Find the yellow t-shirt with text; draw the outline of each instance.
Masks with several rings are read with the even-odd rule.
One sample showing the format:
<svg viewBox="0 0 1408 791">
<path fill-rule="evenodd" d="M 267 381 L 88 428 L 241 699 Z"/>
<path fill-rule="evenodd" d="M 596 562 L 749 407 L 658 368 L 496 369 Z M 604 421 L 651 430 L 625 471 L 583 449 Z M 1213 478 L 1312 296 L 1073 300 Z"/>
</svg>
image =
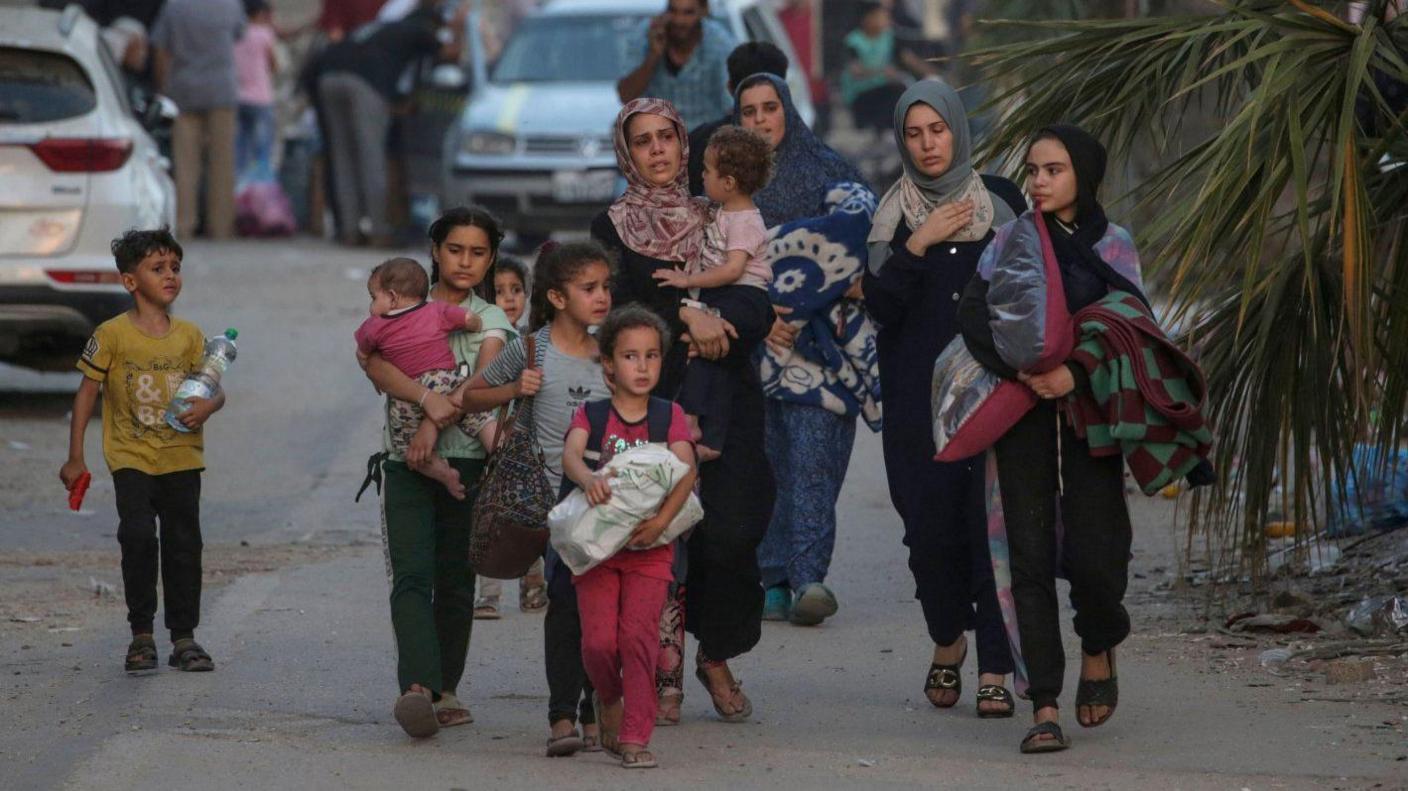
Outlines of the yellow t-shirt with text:
<svg viewBox="0 0 1408 791">
<path fill-rule="evenodd" d="M 136 326 L 126 312 L 101 324 L 87 342 L 77 367 L 85 376 L 102 384 L 103 402 L 102 408 L 104 457 L 110 470 L 133 469 L 153 475 L 158 475 L 203 468 L 203 431 L 181 433 L 167 425 L 164 418 L 168 403 L 188 373 L 196 368 L 203 354 L 205 340 L 200 329 L 193 323 L 172 316 L 170 329 L 163 337 L 151 337 Z"/>
</svg>

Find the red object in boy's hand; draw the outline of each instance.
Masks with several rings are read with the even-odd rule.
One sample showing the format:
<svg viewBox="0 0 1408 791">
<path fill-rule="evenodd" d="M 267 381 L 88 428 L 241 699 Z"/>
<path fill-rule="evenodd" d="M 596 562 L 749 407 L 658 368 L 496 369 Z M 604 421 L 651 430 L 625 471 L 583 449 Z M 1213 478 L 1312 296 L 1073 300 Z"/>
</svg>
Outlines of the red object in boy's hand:
<svg viewBox="0 0 1408 791">
<path fill-rule="evenodd" d="M 91 482 L 91 473 L 84 472 L 78 479 L 69 491 L 69 506 L 72 511 L 79 511 L 84 497 Z"/>
</svg>

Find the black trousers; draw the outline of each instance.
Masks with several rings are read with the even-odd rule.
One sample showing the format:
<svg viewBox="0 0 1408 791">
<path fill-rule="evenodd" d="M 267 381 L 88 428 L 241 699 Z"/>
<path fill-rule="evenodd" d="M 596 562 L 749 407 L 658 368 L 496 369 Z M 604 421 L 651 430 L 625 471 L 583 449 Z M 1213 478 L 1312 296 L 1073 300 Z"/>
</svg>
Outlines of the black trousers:
<svg viewBox="0 0 1408 791">
<path fill-rule="evenodd" d="M 550 553 L 547 563 L 556 565 L 548 573 L 548 605 L 544 622 L 545 667 L 549 690 L 549 724 L 567 720 L 587 725 L 595 723 L 595 714 L 592 702 L 593 689 L 583 667 L 581 641 L 581 624 L 575 589 L 571 581 L 571 573 L 554 554 Z"/>
<path fill-rule="evenodd" d="M 199 524 L 200 470 L 192 470 L 162 475 L 152 475 L 132 469 L 120 469 L 113 473 L 119 522 L 117 536 L 121 549 L 121 566 L 129 621 L 133 635 L 152 633 L 157 605 L 158 574 L 161 578 L 165 607 L 165 625 L 174 640 L 192 636 L 199 622 L 203 544 Z"/>
<path fill-rule="evenodd" d="M 938 645 L 952 645 L 965 631 L 974 630 L 979 672 L 1007 675 L 1014 670 L 1011 649 L 1003 624 L 988 545 L 982 457 L 949 463 L 910 459 L 909 492 L 905 492 L 901 514 L 904 524 L 904 544 L 909 550 L 909 566 L 916 582 L 916 598 L 920 601 L 931 641 Z"/>
<path fill-rule="evenodd" d="M 1124 495 L 1122 456 L 1094 458 L 1063 415 L 1058 421 L 1056 404 L 1043 401 L 996 443 L 1000 483 L 1009 544 L 1012 586 L 1023 656 L 1030 676 L 1030 695 L 1035 708 L 1054 706 L 1062 690 L 1065 669 L 1055 580 L 1059 564 L 1070 584 L 1070 601 L 1075 612 L 1074 627 L 1086 654 L 1098 654 L 1121 643 L 1130 632 L 1130 619 L 1122 603 L 1127 584 L 1132 531 Z M 1056 525 L 1058 505 L 1064 533 L 1058 548 Z"/>
</svg>

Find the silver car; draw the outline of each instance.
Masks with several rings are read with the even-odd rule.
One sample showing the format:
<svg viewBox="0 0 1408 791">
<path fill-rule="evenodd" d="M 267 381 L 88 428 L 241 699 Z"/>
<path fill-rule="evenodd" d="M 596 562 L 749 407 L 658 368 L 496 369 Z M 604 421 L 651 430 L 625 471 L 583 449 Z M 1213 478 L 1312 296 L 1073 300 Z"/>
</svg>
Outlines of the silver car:
<svg viewBox="0 0 1408 791">
<path fill-rule="evenodd" d="M 478 204 L 489 209 L 519 234 L 541 235 L 560 230 L 584 230 L 593 216 L 625 189 L 616 167 L 610 130 L 621 105 L 616 92 L 616 81 L 636 65 L 628 60 L 638 44 L 634 39 L 645 20 L 665 10 L 665 0 L 552 0 L 516 28 L 492 72 L 477 54 L 472 57 L 474 91 L 458 122 L 446 137 L 446 180 L 441 198 L 444 205 Z M 711 17 L 727 26 L 738 41 L 759 40 L 775 44 L 795 63 L 795 53 L 774 11 L 762 0 L 716 0 L 710 3 Z M 809 90 L 801 70 L 793 68 L 788 80 L 802 116 L 810 123 L 813 114 Z"/>
<path fill-rule="evenodd" d="M 110 250 L 111 240 L 130 228 L 154 228 L 174 222 L 174 189 L 164 157 L 144 127 L 169 122 L 174 110 L 169 101 L 152 100 L 145 118 L 136 117 L 123 77 L 100 38 L 97 26 L 74 5 L 64 12 L 27 8 L 0 7 L 0 202 L 0 361 L 40 368 L 70 368 L 94 326 L 131 306 L 130 297 L 122 286 Z"/>
</svg>

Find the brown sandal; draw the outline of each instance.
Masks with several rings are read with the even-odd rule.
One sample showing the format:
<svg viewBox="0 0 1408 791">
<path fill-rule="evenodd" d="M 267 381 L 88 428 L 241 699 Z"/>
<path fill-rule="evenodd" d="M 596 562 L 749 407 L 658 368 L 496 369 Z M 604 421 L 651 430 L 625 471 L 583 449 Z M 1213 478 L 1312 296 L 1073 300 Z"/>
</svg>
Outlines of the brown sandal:
<svg viewBox="0 0 1408 791">
<path fill-rule="evenodd" d="M 214 670 L 214 663 L 209 654 L 193 638 L 183 638 L 173 643 L 173 650 L 168 659 L 168 666 L 179 668 L 182 672 L 208 672 Z"/>
<path fill-rule="evenodd" d="M 136 635 L 128 646 L 125 661 L 125 671 L 129 673 L 152 671 L 157 669 L 159 656 L 156 643 L 153 636 L 149 634 Z"/>
<path fill-rule="evenodd" d="M 399 697 L 393 709 L 394 718 L 407 734 L 414 738 L 424 738 L 435 735 L 441 727 L 431 697 L 427 692 L 409 691 Z"/>
<path fill-rule="evenodd" d="M 648 749 L 641 747 L 640 749 L 621 752 L 621 767 L 627 769 L 641 769 L 658 768 L 658 763 L 653 755 Z"/>
<path fill-rule="evenodd" d="M 546 608 L 548 604 L 546 585 L 542 581 L 530 582 L 526 577 L 520 581 L 519 598 L 519 606 L 521 611 L 527 613 L 536 613 Z"/>
<path fill-rule="evenodd" d="M 441 728 L 446 728 L 467 725 L 474 721 L 471 713 L 467 706 L 463 705 L 453 693 L 442 693 L 440 700 L 434 704 L 437 719 Z"/>
<path fill-rule="evenodd" d="M 655 723 L 657 727 L 679 726 L 681 719 L 681 712 L 683 695 L 673 695 L 659 696 L 659 699 Z"/>
<path fill-rule="evenodd" d="M 721 720 L 730 723 L 738 723 L 747 722 L 753 716 L 753 707 L 750 699 L 742 692 L 741 683 L 735 679 L 731 683 L 728 695 L 723 702 L 730 703 L 741 698 L 743 707 L 738 711 L 732 713 L 726 712 L 720 701 L 721 697 L 714 690 L 705 669 L 707 667 L 727 666 L 725 662 L 715 662 L 707 660 L 702 654 L 697 657 L 696 676 L 705 687 L 710 696 L 712 704 Z"/>
</svg>

